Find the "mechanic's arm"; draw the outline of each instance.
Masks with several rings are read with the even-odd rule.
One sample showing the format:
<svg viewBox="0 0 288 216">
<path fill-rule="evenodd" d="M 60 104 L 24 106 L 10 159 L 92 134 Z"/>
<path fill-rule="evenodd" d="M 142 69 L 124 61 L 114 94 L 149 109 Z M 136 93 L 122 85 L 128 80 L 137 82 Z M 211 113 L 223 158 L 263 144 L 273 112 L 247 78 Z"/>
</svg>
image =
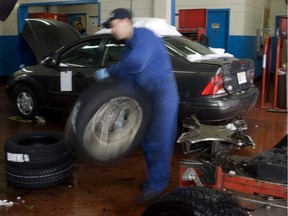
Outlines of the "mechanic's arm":
<svg viewBox="0 0 288 216">
<path fill-rule="evenodd" d="M 131 75 L 139 73 L 144 70 L 154 58 L 157 53 L 157 49 L 155 45 L 155 39 L 153 36 L 151 39 L 150 35 L 134 35 L 135 39 L 134 38 L 134 43 L 131 44 L 132 47 L 130 53 L 126 56 L 125 56 L 117 63 L 108 68 L 108 71 L 111 76 L 113 76 L 122 78 L 128 76 L 126 75 Z"/>
</svg>

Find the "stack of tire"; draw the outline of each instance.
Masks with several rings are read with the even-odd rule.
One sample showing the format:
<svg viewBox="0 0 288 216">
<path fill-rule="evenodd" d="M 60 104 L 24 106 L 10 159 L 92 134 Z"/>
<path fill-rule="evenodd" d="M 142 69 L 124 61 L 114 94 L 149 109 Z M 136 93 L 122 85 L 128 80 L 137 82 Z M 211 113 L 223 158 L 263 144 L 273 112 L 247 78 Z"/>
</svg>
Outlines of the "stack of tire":
<svg viewBox="0 0 288 216">
<path fill-rule="evenodd" d="M 65 143 L 65 137 L 64 133 L 53 131 L 35 131 L 33 132 L 23 133 L 14 136 L 6 140 L 4 144 L 5 163 L 7 183 L 12 186 L 29 189 L 41 188 L 53 186 L 64 182 L 71 176 L 73 169 L 71 151 Z"/>
</svg>

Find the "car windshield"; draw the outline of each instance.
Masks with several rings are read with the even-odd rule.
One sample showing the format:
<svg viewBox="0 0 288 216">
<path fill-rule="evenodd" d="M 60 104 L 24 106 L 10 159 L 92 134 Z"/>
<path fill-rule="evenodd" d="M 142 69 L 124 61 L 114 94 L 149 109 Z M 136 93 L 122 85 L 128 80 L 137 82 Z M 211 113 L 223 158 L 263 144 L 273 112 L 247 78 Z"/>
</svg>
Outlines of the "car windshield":
<svg viewBox="0 0 288 216">
<path fill-rule="evenodd" d="M 181 36 L 182 37 L 177 36 L 179 37 L 166 37 L 164 38 L 165 42 L 166 45 L 169 50 L 171 50 L 179 55 L 184 57 L 185 58 L 190 55 L 196 55 L 194 54 L 206 55 L 214 53 L 208 48 L 204 46 L 197 42 L 195 42 L 191 40 Z"/>
</svg>

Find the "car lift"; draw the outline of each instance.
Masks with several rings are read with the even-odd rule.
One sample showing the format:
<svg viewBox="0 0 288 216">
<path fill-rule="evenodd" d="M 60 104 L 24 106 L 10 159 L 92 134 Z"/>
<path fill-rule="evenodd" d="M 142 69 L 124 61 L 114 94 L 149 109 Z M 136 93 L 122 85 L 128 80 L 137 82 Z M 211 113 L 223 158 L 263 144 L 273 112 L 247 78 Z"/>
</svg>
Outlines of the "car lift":
<svg viewBox="0 0 288 216">
<path fill-rule="evenodd" d="M 250 137 L 243 133 L 247 129 L 247 125 L 244 120 L 239 118 L 226 126 L 201 125 L 196 118 L 192 116 L 184 126 L 190 130 L 181 135 L 176 142 L 180 143 L 185 154 L 195 153 L 195 146 L 201 147 L 200 143 L 204 141 L 210 141 L 210 144 L 218 146 L 217 148 L 213 147 L 211 151 L 212 159 L 209 155 L 209 160 L 202 156 L 197 158 L 195 154 L 190 158 L 181 161 L 179 171 L 180 187 L 193 186 L 203 186 L 212 188 L 216 190 L 225 191 L 231 193 L 236 199 L 239 204 L 246 209 L 251 210 L 255 210 L 264 206 L 282 208 L 287 210 L 287 178 L 285 183 L 280 183 L 263 180 L 249 176 L 249 173 L 243 171 L 241 164 L 248 158 L 230 154 L 244 147 L 250 146 L 255 147 L 254 143 Z"/>
<path fill-rule="evenodd" d="M 279 34 L 277 38 L 277 42 L 275 50 L 276 50 L 276 54 L 273 58 L 275 62 L 274 79 L 274 85 L 273 96 L 272 109 L 265 102 L 269 102 L 269 94 L 271 71 L 272 61 L 272 53 L 273 51 L 272 46 L 273 42 L 270 36 L 265 37 L 263 51 L 262 77 L 261 100 L 261 108 L 268 108 L 267 111 L 270 112 L 277 112 L 288 113 L 288 90 L 287 86 L 288 80 L 288 74 L 287 76 L 288 71 L 287 67 L 288 63 L 286 58 L 286 61 L 283 54 L 287 52 L 287 47 L 284 46 L 284 44 L 287 44 L 287 16 L 281 16 L 279 22 L 280 20 L 279 27 Z M 286 78 L 282 79 L 283 82 L 279 82 L 278 73 L 280 73 Z M 283 95 L 279 94 L 280 88 L 282 91 Z M 278 94 L 281 95 L 281 98 L 278 98 Z M 282 103 L 281 108 L 278 103 Z"/>
</svg>

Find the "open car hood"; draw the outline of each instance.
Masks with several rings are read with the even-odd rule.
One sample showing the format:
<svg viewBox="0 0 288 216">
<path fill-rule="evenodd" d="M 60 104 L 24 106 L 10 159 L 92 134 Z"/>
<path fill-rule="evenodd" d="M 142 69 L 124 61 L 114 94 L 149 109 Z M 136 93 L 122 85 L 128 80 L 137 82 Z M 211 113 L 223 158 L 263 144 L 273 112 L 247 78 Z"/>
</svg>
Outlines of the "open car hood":
<svg viewBox="0 0 288 216">
<path fill-rule="evenodd" d="M 55 20 L 41 19 L 26 19 L 22 33 L 24 38 L 30 47 L 37 59 L 38 63 L 46 57 L 50 55 L 63 46 L 70 44 L 72 42 L 81 38 L 81 35 L 71 26 L 60 21 Z"/>
</svg>

